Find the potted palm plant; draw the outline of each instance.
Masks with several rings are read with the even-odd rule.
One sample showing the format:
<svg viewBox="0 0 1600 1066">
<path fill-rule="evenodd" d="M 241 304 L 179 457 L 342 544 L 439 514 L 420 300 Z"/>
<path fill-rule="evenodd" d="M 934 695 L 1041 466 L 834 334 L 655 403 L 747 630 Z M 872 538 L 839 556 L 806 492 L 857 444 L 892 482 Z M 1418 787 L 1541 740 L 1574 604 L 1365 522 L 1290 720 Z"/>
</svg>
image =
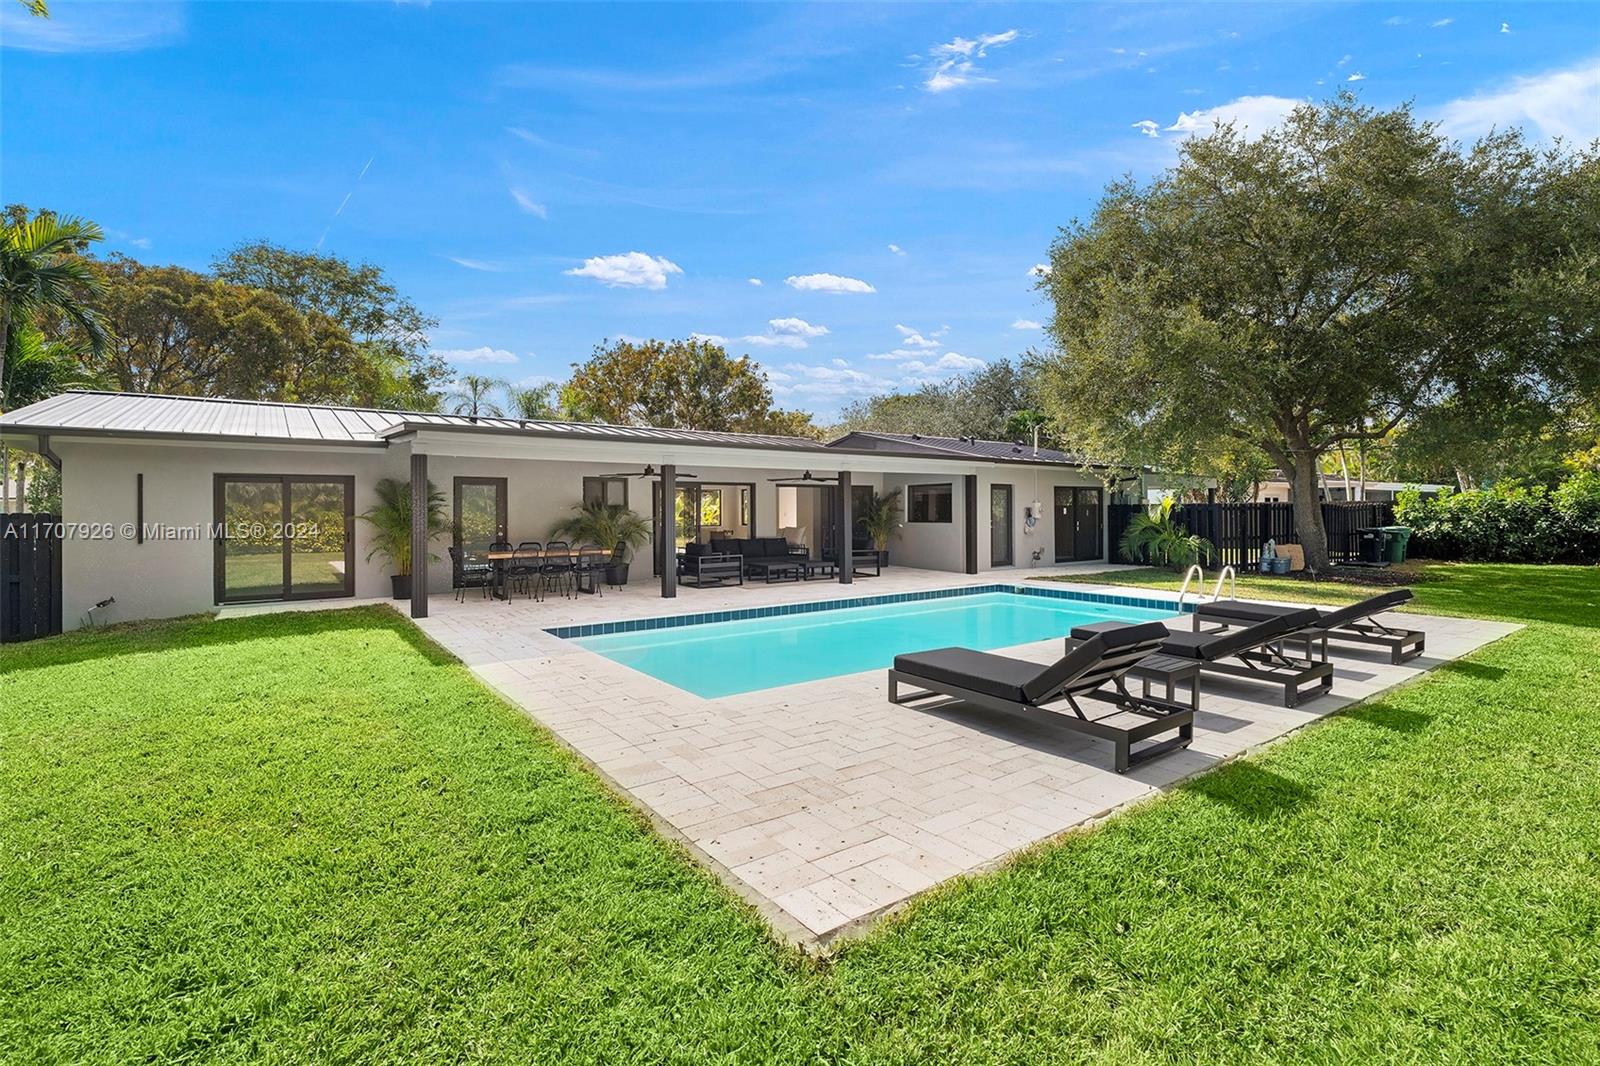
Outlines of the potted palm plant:
<svg viewBox="0 0 1600 1066">
<path fill-rule="evenodd" d="M 901 490 L 897 489 L 881 496 L 874 491 L 869 500 L 863 502 L 858 521 L 871 540 L 879 555 L 880 566 L 887 566 L 889 561 L 887 546 L 890 537 L 900 524 Z"/>
<path fill-rule="evenodd" d="M 409 599 L 412 591 L 412 552 L 411 533 L 412 507 L 410 482 L 384 477 L 375 484 L 375 492 L 378 502 L 358 516 L 373 527 L 373 536 L 367 561 L 380 554 L 389 559 L 393 572 L 391 576 L 394 599 Z M 430 482 L 428 486 L 427 528 L 429 541 L 449 528 L 443 494 Z"/>
<path fill-rule="evenodd" d="M 629 563 L 634 550 L 649 542 L 651 534 L 649 523 L 637 513 L 622 505 L 609 504 L 596 500 L 575 505 L 571 516 L 555 524 L 551 530 L 550 537 L 565 539 L 574 544 L 588 543 L 604 547 L 613 547 L 620 544 L 624 547 L 622 558 L 609 564 L 606 571 L 606 583 L 613 586 L 625 585 L 628 579 Z"/>
<path fill-rule="evenodd" d="M 1120 541 L 1121 554 L 1130 562 L 1142 561 L 1179 570 L 1184 569 L 1197 562 L 1209 562 L 1214 553 L 1214 547 L 1208 540 L 1191 533 L 1173 518 L 1175 499 L 1168 494 L 1153 511 L 1135 515 L 1129 523 Z"/>
</svg>

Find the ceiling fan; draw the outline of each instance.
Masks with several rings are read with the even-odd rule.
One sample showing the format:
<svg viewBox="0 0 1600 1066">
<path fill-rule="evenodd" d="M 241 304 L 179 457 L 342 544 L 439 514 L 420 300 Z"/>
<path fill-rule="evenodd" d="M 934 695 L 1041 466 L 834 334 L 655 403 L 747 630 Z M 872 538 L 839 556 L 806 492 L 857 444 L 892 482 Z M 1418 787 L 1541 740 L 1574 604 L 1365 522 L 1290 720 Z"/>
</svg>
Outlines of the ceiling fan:
<svg viewBox="0 0 1600 1066">
<path fill-rule="evenodd" d="M 766 479 L 770 482 L 799 485 L 800 484 L 818 484 L 836 482 L 840 479 L 836 476 L 815 476 L 808 470 L 799 476 L 789 476 Z"/>
<path fill-rule="evenodd" d="M 659 478 L 662 474 L 652 465 L 646 465 L 642 471 L 617 472 L 600 475 L 609 478 Z M 699 475 L 680 471 L 674 477 L 682 479 L 695 479 Z"/>
</svg>

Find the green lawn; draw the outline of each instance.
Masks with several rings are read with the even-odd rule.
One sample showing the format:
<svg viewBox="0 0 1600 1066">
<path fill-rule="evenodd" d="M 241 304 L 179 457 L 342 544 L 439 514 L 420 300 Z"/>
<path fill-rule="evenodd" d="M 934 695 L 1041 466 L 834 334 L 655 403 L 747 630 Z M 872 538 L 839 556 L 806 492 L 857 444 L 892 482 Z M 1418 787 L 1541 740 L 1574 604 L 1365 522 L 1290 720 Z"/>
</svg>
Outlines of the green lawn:
<svg viewBox="0 0 1600 1066">
<path fill-rule="evenodd" d="M 1426 572 L 1424 607 L 1526 620 L 1529 628 L 1428 679 L 1329 720 L 1263 756 L 1229 766 L 1097 830 L 1039 850 L 998 873 L 948 886 L 824 965 L 772 945 L 759 921 L 602 789 L 580 766 L 396 615 L 380 608 L 155 625 L 0 648 L 0 1062 L 269 1061 L 773 1062 L 1320 1061 L 1600 1061 L 1600 618 L 1600 570 L 1461 566 Z"/>
</svg>

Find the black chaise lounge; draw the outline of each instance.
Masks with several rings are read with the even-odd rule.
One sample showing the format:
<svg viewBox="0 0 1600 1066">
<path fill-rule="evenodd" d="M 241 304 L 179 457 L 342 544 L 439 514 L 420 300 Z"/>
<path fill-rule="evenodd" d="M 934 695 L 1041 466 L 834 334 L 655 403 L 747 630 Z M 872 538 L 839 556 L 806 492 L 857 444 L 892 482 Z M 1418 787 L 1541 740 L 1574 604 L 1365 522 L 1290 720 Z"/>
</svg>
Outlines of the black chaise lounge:
<svg viewBox="0 0 1600 1066">
<path fill-rule="evenodd" d="M 1299 632 L 1316 621 L 1319 613 L 1313 608 L 1303 608 L 1225 632 L 1172 632 L 1160 648 L 1161 654 L 1198 661 L 1202 672 L 1237 677 L 1282 686 L 1285 707 L 1297 706 L 1306 687 L 1313 687 L 1311 698 L 1332 690 L 1332 666 L 1325 659 L 1295 658 L 1284 652 L 1284 641 L 1297 637 Z M 1098 635 L 1115 630 L 1126 623 L 1102 622 L 1075 627 L 1065 643 L 1069 650 Z"/>
<path fill-rule="evenodd" d="M 1293 635 L 1294 639 L 1306 639 L 1308 658 L 1313 642 L 1323 643 L 1325 659 L 1327 641 L 1354 643 L 1377 646 L 1389 650 L 1393 665 L 1424 654 L 1425 634 L 1419 631 L 1385 626 L 1373 617 L 1409 601 L 1414 597 L 1410 589 L 1394 589 L 1342 608 L 1319 613 L 1318 619 L 1301 632 Z M 1201 604 L 1195 613 L 1195 629 L 1199 630 L 1203 622 L 1214 622 L 1225 628 L 1249 624 L 1293 612 L 1300 608 L 1237 600 L 1219 600 Z"/>
<path fill-rule="evenodd" d="M 1120 626 L 1086 639 L 1053 665 L 1045 665 L 963 648 L 948 648 L 898 656 L 888 674 L 889 702 L 901 704 L 935 695 L 945 695 L 983 707 L 1024 714 L 1048 713 L 1067 729 L 1114 743 L 1114 770 L 1123 774 L 1131 766 L 1192 743 L 1194 709 L 1150 696 L 1135 696 L 1126 689 L 1124 675 L 1139 661 L 1159 649 L 1170 634 L 1164 625 L 1152 622 Z M 1097 718 L 1089 718 L 1077 701 L 1086 697 L 1111 704 L 1117 709 Z M 1176 735 L 1134 749 L 1132 745 L 1169 732 Z M 901 697 L 900 685 L 914 686 L 919 690 Z M 1045 706 L 1064 701 L 1071 713 Z"/>
</svg>

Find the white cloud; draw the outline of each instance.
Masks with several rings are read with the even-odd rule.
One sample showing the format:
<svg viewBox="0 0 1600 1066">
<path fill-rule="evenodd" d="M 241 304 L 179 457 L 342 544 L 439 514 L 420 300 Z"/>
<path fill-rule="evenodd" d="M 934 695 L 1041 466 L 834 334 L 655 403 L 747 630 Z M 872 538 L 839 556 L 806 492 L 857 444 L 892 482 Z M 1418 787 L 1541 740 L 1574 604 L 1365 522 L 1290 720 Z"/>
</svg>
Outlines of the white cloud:
<svg viewBox="0 0 1600 1066">
<path fill-rule="evenodd" d="M 942 375 L 947 376 L 980 368 L 986 365 L 984 360 L 963 355 L 952 351 L 947 352 L 932 363 L 913 360 L 901 364 L 899 369 L 912 375 Z"/>
<path fill-rule="evenodd" d="M 453 349 L 433 350 L 433 354 L 450 363 L 508 364 L 517 362 L 518 358 L 515 354 L 507 350 L 483 346 L 473 349 Z"/>
<path fill-rule="evenodd" d="M 1353 56 L 1350 54 L 1344 54 L 1337 62 L 1335 66 L 1341 68 L 1345 66 L 1352 60 Z"/>
<path fill-rule="evenodd" d="M 1049 275 L 1049 266 L 1045 263 L 1037 263 L 1028 270 L 1028 276 L 1033 277 L 1043 277 Z"/>
<path fill-rule="evenodd" d="M 883 393 L 892 390 L 894 383 L 847 367 L 831 366 L 816 366 L 792 363 L 779 368 L 764 368 L 775 395 L 786 398 L 817 400 L 840 400 Z"/>
<path fill-rule="evenodd" d="M 934 46 L 927 56 L 926 78 L 922 85 L 926 91 L 937 93 L 996 80 L 981 73 L 977 66 L 977 61 L 986 57 L 989 49 L 1002 47 L 1015 41 L 1019 35 L 1015 28 L 999 33 L 981 35 L 972 40 L 958 36 L 948 43 Z"/>
<path fill-rule="evenodd" d="M 567 275 L 593 278 L 610 287 L 640 287 L 655 290 L 665 289 L 670 275 L 684 273 L 679 266 L 668 259 L 635 251 L 621 254 L 587 258 L 582 267 L 563 271 Z"/>
<path fill-rule="evenodd" d="M 1362 73 L 1358 71 L 1350 74 L 1347 78 L 1347 82 L 1357 82 L 1365 80 L 1366 76 Z"/>
<path fill-rule="evenodd" d="M 1383 24 L 1391 27 L 1403 25 L 1410 22 L 1409 18 L 1397 15 L 1385 19 Z"/>
<path fill-rule="evenodd" d="M 868 294 L 876 291 L 872 285 L 859 279 L 827 273 L 812 274 L 786 277 L 786 284 L 797 290 L 823 292 L 839 294 Z"/>
<path fill-rule="evenodd" d="M 147 249 L 151 247 L 152 243 L 151 239 L 147 237 L 129 237 L 124 240 L 128 245 L 142 249 Z"/>
<path fill-rule="evenodd" d="M 722 335 L 694 331 L 689 334 L 690 339 L 723 346 L 727 346 L 728 338 Z"/>
<path fill-rule="evenodd" d="M 1241 97 L 1216 107 L 1181 113 L 1171 126 L 1165 127 L 1166 131 L 1189 135 L 1209 133 L 1218 126 L 1232 124 L 1240 134 L 1258 136 L 1282 123 L 1303 100 L 1267 95 Z"/>
<path fill-rule="evenodd" d="M 825 326 L 811 324 L 797 317 L 789 317 L 769 320 L 769 326 L 772 332 L 776 334 L 812 338 L 827 335 L 830 330 Z"/>
<path fill-rule="evenodd" d="M 1137 129 L 1146 136 L 1153 138 L 1159 138 L 1159 124 L 1153 120 L 1145 119 L 1132 124 L 1132 128 Z"/>
<path fill-rule="evenodd" d="M 825 326 L 812 324 L 796 317 L 769 319 L 767 333 L 739 337 L 737 341 L 747 345 L 762 347 L 785 347 L 795 349 L 805 349 L 811 339 L 827 335 L 831 331 Z M 730 339 L 721 335 L 701 333 L 692 333 L 692 337 L 727 346 Z"/>
<path fill-rule="evenodd" d="M 927 349 L 938 347 L 941 339 L 948 332 L 949 326 L 942 327 L 925 335 L 916 330 L 902 324 L 896 324 L 894 328 L 901 336 L 901 344 L 910 348 Z"/>
<path fill-rule="evenodd" d="M 1502 21 L 1499 32 L 1502 34 L 1509 34 L 1512 32 L 1509 26 L 1509 23 Z"/>
<path fill-rule="evenodd" d="M 450 261 L 464 268 L 476 271 L 487 272 L 500 272 L 504 270 L 503 266 L 489 262 L 475 259 L 452 256 L 444 256 Z"/>
<path fill-rule="evenodd" d="M 1548 140 L 1558 137 L 1582 145 L 1600 136 L 1600 59 L 1591 60 L 1577 67 L 1514 79 L 1498 90 L 1446 103 L 1438 115 L 1442 130 L 1452 137 L 1465 138 L 1480 135 L 1494 128 L 1520 126 Z"/>
<path fill-rule="evenodd" d="M 762 287 L 764 283 L 760 278 L 752 277 L 747 279 L 748 284 L 755 287 Z"/>
<path fill-rule="evenodd" d="M 183 5 L 169 2 L 148 4 L 52 4 L 48 19 L 34 16 L 20 4 L 10 3 L 0 7 L 0 44 L 7 48 L 49 53 L 134 51 L 175 42 L 185 35 L 186 17 Z"/>
<path fill-rule="evenodd" d="M 891 243 L 886 246 L 890 252 L 897 256 L 904 256 L 906 253 L 900 246 L 894 243 Z"/>
<path fill-rule="evenodd" d="M 1444 28 L 1454 23 L 1454 18 L 1446 17 L 1434 21 L 1430 23 L 1430 27 L 1435 28 Z"/>
<path fill-rule="evenodd" d="M 1026 331 L 1041 330 L 1043 325 L 1037 321 L 1019 318 L 1012 323 L 1010 327 L 1013 330 Z"/>
<path fill-rule="evenodd" d="M 508 190 L 511 196 L 521 210 L 528 214 L 534 215 L 542 219 L 548 219 L 548 214 L 546 206 L 533 200 L 527 193 L 520 189 L 514 187 Z"/>
<path fill-rule="evenodd" d="M 848 360 L 836 357 L 831 360 L 832 365 L 839 368 L 845 368 L 849 366 Z"/>
</svg>

